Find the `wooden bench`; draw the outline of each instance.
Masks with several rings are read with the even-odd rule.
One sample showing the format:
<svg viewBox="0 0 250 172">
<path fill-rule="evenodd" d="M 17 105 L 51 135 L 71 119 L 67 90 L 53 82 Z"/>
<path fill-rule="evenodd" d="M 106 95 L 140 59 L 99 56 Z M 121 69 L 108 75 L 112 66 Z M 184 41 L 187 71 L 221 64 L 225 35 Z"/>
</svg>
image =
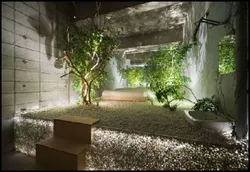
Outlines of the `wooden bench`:
<svg viewBox="0 0 250 172">
<path fill-rule="evenodd" d="M 42 141 L 36 144 L 36 160 L 37 168 L 43 170 L 49 169 L 52 170 L 84 170 L 86 166 L 86 159 L 85 161 L 87 147 L 88 145 L 70 141 L 59 138 L 57 138 L 53 137 Z"/>
<path fill-rule="evenodd" d="M 91 130 L 93 125 L 97 122 L 99 121 L 99 120 L 92 118 L 87 117 L 71 116 L 64 116 L 54 119 L 54 137 L 65 138 L 63 139 L 70 140 L 74 140 L 81 143 L 86 144 L 91 144 L 92 136 Z"/>
<path fill-rule="evenodd" d="M 99 120 L 93 118 L 73 116 L 63 116 L 54 120 L 54 133 L 52 138 L 45 139 L 40 142 L 36 144 L 36 160 L 37 168 L 40 169 L 63 170 L 84 170 L 86 166 L 86 151 L 90 145 L 92 139 L 92 135 L 91 131 L 92 125 L 99 121 Z"/>
</svg>

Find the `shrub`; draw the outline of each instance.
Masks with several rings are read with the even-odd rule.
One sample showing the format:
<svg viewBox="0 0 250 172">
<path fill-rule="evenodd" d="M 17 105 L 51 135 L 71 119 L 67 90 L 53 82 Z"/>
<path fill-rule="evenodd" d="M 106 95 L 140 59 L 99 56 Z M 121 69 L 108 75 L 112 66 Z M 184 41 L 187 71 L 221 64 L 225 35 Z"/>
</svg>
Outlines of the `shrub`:
<svg viewBox="0 0 250 172">
<path fill-rule="evenodd" d="M 200 99 L 198 99 L 196 104 L 194 105 L 192 109 L 198 111 L 205 111 L 216 112 L 217 114 L 218 110 L 218 103 L 215 99 L 215 96 L 212 96 L 212 98 L 208 98 L 208 97 Z"/>
<path fill-rule="evenodd" d="M 155 92 L 157 98 L 159 102 L 163 103 L 164 102 L 168 105 L 164 107 L 171 107 L 170 103 L 175 100 L 183 100 L 185 93 L 182 88 L 184 84 L 192 80 L 186 76 L 184 71 L 186 63 L 184 61 L 187 52 L 191 46 L 190 44 L 187 45 L 179 43 L 177 44 L 173 44 L 167 47 L 161 48 L 156 52 L 155 52 L 147 59 L 145 69 L 145 80 L 147 84 L 149 84 L 150 89 Z"/>
</svg>

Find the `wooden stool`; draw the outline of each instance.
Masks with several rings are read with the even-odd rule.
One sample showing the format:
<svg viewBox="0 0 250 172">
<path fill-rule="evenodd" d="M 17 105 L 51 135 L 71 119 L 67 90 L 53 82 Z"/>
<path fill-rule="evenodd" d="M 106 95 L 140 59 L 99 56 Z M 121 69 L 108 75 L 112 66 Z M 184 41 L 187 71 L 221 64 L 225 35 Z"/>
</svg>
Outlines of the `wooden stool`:
<svg viewBox="0 0 250 172">
<path fill-rule="evenodd" d="M 36 162 L 38 169 L 64 170 L 84 170 L 86 166 L 86 152 L 91 143 L 92 137 L 91 129 L 93 124 L 100 120 L 98 120 L 93 118 L 73 116 L 63 116 L 54 120 L 54 131 L 53 138 L 49 138 L 42 141 L 36 144 Z"/>
<path fill-rule="evenodd" d="M 87 145 L 62 139 L 60 138 L 54 138 L 56 137 L 52 138 L 46 139 L 36 144 L 36 163 L 38 168 L 41 169 L 66 170 L 84 170 L 86 165 L 86 151 L 88 147 Z"/>
<path fill-rule="evenodd" d="M 92 136 L 91 131 L 92 125 L 99 121 L 99 120 L 92 118 L 87 117 L 71 116 L 62 116 L 62 117 L 54 119 L 54 137 L 65 138 L 63 139 L 69 140 L 76 141 L 80 143 L 89 144 L 91 144 Z"/>
</svg>

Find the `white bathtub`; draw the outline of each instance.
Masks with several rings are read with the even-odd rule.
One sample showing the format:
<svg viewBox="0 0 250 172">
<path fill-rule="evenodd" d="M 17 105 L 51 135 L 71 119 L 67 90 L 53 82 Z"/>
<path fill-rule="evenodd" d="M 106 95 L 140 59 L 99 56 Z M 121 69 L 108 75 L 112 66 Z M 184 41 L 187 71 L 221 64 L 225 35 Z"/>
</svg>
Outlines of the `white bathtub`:
<svg viewBox="0 0 250 172">
<path fill-rule="evenodd" d="M 228 119 L 228 118 L 221 114 L 215 114 L 211 112 L 198 111 L 186 110 L 185 111 L 185 117 L 188 122 L 193 125 L 198 125 L 208 129 L 212 129 L 218 132 L 225 133 L 231 133 L 232 131 L 232 124 L 230 123 L 234 122 Z"/>
<path fill-rule="evenodd" d="M 149 89 L 141 87 L 136 87 L 138 88 L 121 88 L 113 90 L 105 90 L 102 92 L 102 96 L 101 99 L 104 100 L 118 100 L 135 101 L 147 101 L 152 99 L 153 101 L 154 96 L 152 92 Z"/>
</svg>

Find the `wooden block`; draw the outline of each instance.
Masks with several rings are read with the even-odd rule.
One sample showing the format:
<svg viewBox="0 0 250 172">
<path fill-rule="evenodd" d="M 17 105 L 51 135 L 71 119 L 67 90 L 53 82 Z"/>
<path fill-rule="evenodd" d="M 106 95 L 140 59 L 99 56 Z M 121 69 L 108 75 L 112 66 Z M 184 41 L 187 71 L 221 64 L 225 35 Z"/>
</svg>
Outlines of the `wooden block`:
<svg viewBox="0 0 250 172">
<path fill-rule="evenodd" d="M 74 141 L 85 144 L 91 144 L 92 136 L 91 129 L 93 124 L 94 124 L 99 121 L 99 120 L 92 118 L 85 117 L 71 116 L 62 116 L 62 117 L 54 119 L 54 137 L 57 137 L 62 138 L 68 140 Z"/>
<path fill-rule="evenodd" d="M 36 160 L 37 168 L 40 169 L 61 170 L 84 170 L 86 166 L 86 151 L 88 147 L 87 145 L 62 139 L 60 138 L 54 138 L 56 137 L 52 138 L 46 139 L 36 144 Z"/>
</svg>

